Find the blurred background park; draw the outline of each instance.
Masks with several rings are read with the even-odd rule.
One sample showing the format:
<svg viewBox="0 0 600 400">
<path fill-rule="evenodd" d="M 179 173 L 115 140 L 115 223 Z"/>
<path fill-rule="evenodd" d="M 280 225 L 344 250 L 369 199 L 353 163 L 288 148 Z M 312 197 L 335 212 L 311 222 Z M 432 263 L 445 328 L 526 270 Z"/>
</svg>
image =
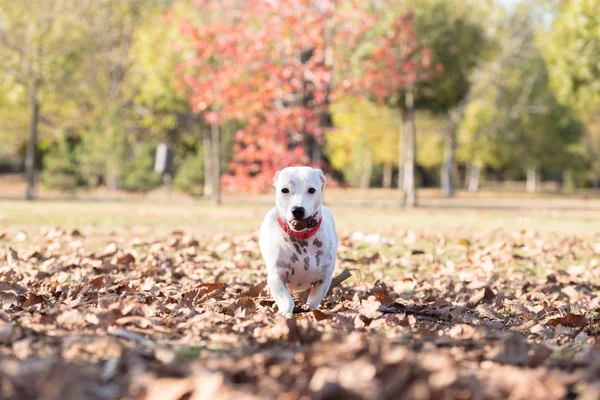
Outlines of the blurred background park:
<svg viewBox="0 0 600 400">
<path fill-rule="evenodd" d="M 224 198 L 268 193 L 274 172 L 287 165 L 306 164 L 324 169 L 339 201 L 355 198 L 385 202 L 390 205 L 455 204 L 431 199 L 460 198 L 473 207 L 490 198 L 509 199 L 518 207 L 529 197 L 569 198 L 575 207 L 597 201 L 600 184 L 600 0 L 177 0 L 0 0 L 0 198 L 123 197 L 149 193 L 162 194 L 164 184 L 172 188 L 172 196 L 203 196 L 217 203 Z"/>
</svg>

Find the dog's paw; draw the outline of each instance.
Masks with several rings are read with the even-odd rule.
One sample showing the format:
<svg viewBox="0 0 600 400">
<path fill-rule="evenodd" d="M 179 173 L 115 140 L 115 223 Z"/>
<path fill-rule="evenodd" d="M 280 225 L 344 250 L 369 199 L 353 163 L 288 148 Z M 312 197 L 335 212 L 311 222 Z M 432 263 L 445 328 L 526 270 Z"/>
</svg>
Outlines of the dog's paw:
<svg viewBox="0 0 600 400">
<path fill-rule="evenodd" d="M 293 315 L 294 305 L 293 301 L 291 304 L 292 305 L 287 305 L 280 307 L 278 305 L 278 313 L 285 316 L 288 315 Z"/>
<path fill-rule="evenodd" d="M 310 301 L 308 302 L 302 306 L 303 309 L 307 311 L 312 310 L 316 310 L 319 308 L 320 304 L 320 302 L 310 302 Z"/>
</svg>

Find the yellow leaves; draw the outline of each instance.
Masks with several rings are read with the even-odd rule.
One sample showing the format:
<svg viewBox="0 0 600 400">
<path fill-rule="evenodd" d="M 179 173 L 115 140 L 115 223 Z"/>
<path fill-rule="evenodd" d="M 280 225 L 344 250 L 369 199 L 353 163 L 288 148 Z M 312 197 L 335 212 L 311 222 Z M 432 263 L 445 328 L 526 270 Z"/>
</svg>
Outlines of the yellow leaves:
<svg viewBox="0 0 600 400">
<path fill-rule="evenodd" d="M 549 39 L 546 34 L 539 41 L 544 50 L 544 55 L 549 67 L 549 71 L 552 85 L 560 100 L 576 109 L 584 114 L 595 109 L 600 103 L 598 88 L 600 84 L 600 76 L 597 72 L 597 65 L 599 60 L 598 51 L 600 47 L 600 25 L 597 16 L 600 11 L 600 3 L 596 0 L 574 0 L 565 3 L 555 20 Z"/>
<path fill-rule="evenodd" d="M 358 150 L 369 152 L 376 163 L 392 162 L 397 165 L 398 159 L 398 151 L 399 129 L 401 125 L 401 118 L 398 111 L 385 106 L 378 105 L 363 98 L 355 97 L 346 97 L 331 105 L 331 110 L 336 131 L 327 137 L 327 150 L 330 155 L 334 167 L 341 169 L 347 167 Z"/>
</svg>

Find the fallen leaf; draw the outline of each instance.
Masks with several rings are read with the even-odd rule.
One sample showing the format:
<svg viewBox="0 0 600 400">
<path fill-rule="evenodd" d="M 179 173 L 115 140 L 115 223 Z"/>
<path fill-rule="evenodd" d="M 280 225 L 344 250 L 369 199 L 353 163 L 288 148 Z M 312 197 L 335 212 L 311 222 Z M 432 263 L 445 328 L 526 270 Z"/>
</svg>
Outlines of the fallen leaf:
<svg viewBox="0 0 600 400">
<path fill-rule="evenodd" d="M 116 243 L 112 242 L 105 247 L 103 253 L 102 252 L 102 257 L 108 257 L 112 256 L 117 253 L 118 249 Z"/>
<path fill-rule="evenodd" d="M 245 316 L 256 312 L 257 308 L 255 303 L 253 299 L 247 296 L 237 299 L 229 308 L 229 313 L 232 315 L 237 313 L 243 311 Z"/>
<path fill-rule="evenodd" d="M 367 300 L 361 300 L 361 308 L 360 313 L 365 317 L 372 320 L 380 317 L 384 314 L 379 310 L 381 306 L 381 302 L 377 301 L 374 296 L 370 296 Z"/>
<path fill-rule="evenodd" d="M 18 294 L 13 290 L 3 290 L 1 291 L 0 292 L 0 307 L 2 310 L 6 310 L 10 308 L 19 304 L 18 298 L 19 300 Z"/>
<path fill-rule="evenodd" d="M 43 296 L 38 295 L 31 292 L 28 296 L 27 300 L 23 303 L 23 307 L 27 307 L 32 306 L 38 304 L 42 304 L 46 302 L 46 301 Z"/>
<path fill-rule="evenodd" d="M 11 247 L 8 248 L 7 256 L 7 260 L 9 267 L 13 268 L 17 268 L 19 265 L 20 259 L 17 252 Z"/>
<path fill-rule="evenodd" d="M 532 368 L 536 368 L 543 364 L 552 354 L 553 350 L 543 345 L 538 345 L 535 350 L 529 357 L 528 365 Z"/>
<path fill-rule="evenodd" d="M 258 297 L 266 286 L 267 285 L 263 282 L 256 285 L 252 285 L 246 290 L 245 295 L 246 296 L 253 298 Z"/>
<path fill-rule="evenodd" d="M 89 280 L 89 285 L 99 288 L 103 288 L 104 287 L 105 275 L 99 275 Z"/>
<path fill-rule="evenodd" d="M 130 253 L 127 253 L 122 255 L 117 258 L 115 263 L 120 265 L 124 265 L 128 266 L 132 264 L 136 261 L 135 257 Z"/>
<path fill-rule="evenodd" d="M 458 241 L 457 244 L 461 246 L 466 247 L 468 248 L 470 245 L 471 244 L 469 240 L 466 239 L 462 239 Z"/>
<path fill-rule="evenodd" d="M 492 301 L 496 296 L 494 292 L 487 286 L 482 289 L 478 290 L 467 302 L 467 307 L 472 308 L 476 307 L 478 305 L 483 302 L 487 302 L 488 303 Z"/>
<path fill-rule="evenodd" d="M 555 326 L 560 325 L 567 327 L 577 327 L 582 328 L 588 326 L 590 322 L 588 318 L 583 315 L 568 313 L 561 317 L 552 317 L 546 320 L 545 323 L 551 326 Z"/>
<path fill-rule="evenodd" d="M 311 312 L 316 321 L 319 321 L 331 319 L 334 317 L 334 314 L 329 312 L 325 312 L 320 310 L 314 310 L 314 308 Z"/>
<path fill-rule="evenodd" d="M 376 300 L 383 304 L 383 305 L 388 306 L 396 301 L 393 296 L 391 296 L 389 288 L 383 283 L 378 280 L 373 284 L 373 288 L 372 292 Z"/>
</svg>

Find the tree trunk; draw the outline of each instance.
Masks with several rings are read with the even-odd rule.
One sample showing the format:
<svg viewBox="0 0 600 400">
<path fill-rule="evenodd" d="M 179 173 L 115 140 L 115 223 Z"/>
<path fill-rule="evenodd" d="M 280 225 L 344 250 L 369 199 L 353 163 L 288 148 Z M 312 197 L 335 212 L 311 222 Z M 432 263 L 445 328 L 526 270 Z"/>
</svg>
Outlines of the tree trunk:
<svg viewBox="0 0 600 400">
<path fill-rule="evenodd" d="M 477 164 L 471 164 L 471 167 L 469 171 L 468 178 L 468 191 L 472 193 L 476 193 L 477 192 L 479 187 L 480 173 L 481 167 Z"/>
<path fill-rule="evenodd" d="M 414 99 L 412 86 L 408 86 L 405 95 L 405 109 L 403 115 L 403 134 L 405 137 L 404 143 L 406 144 L 404 162 L 403 187 L 404 191 L 405 207 L 410 208 L 415 207 L 417 202 L 416 195 L 415 174 L 416 152 L 416 137 L 414 115 Z"/>
<path fill-rule="evenodd" d="M 26 154 L 25 166 L 26 178 L 26 199 L 31 200 L 35 198 L 36 180 L 36 159 L 38 144 L 39 109 L 38 94 L 39 82 L 34 78 L 29 89 L 29 110 L 30 114 L 29 125 L 29 139 Z"/>
<path fill-rule="evenodd" d="M 457 117 L 454 111 L 451 111 L 448 116 L 447 121 L 447 126 L 444 135 L 445 148 L 444 151 L 444 160 L 442 168 L 441 180 L 443 192 L 446 197 L 454 197 L 455 193 L 455 187 L 453 177 L 456 141 Z"/>
<path fill-rule="evenodd" d="M 399 157 L 398 164 L 398 189 L 404 194 L 404 170 L 403 166 L 404 160 L 404 152 L 406 151 L 405 136 L 403 132 L 404 127 L 402 124 L 399 128 L 398 156 Z"/>
<path fill-rule="evenodd" d="M 462 186 L 464 188 L 468 188 L 469 186 L 471 170 L 472 170 L 472 164 L 471 162 L 467 162 L 465 165 L 465 172 L 463 181 Z"/>
<path fill-rule="evenodd" d="M 370 185 L 371 178 L 372 172 L 372 156 L 369 151 L 364 157 L 360 183 L 360 189 L 365 190 L 369 189 Z"/>
<path fill-rule="evenodd" d="M 385 162 L 383 168 L 383 187 L 386 189 L 390 189 L 392 186 L 392 182 L 393 166 L 391 162 Z"/>
<path fill-rule="evenodd" d="M 221 204 L 221 189 L 220 180 L 221 176 L 220 171 L 221 158 L 220 145 L 220 129 L 219 125 L 217 121 L 211 123 L 211 132 L 212 154 L 212 193 L 211 200 L 216 204 Z"/>
<path fill-rule="evenodd" d="M 209 127 L 204 126 L 202 131 L 203 133 L 203 141 L 204 181 L 203 196 L 206 198 L 212 198 L 213 192 L 213 179 L 212 164 L 213 166 L 212 151 L 211 133 L 208 128 Z"/>
<path fill-rule="evenodd" d="M 320 168 L 321 167 L 322 155 L 322 149 L 317 138 L 313 138 L 312 144 L 311 159 L 313 164 Z"/>
<path fill-rule="evenodd" d="M 541 190 L 541 180 L 539 168 L 535 167 L 529 167 L 527 170 L 527 176 L 526 191 L 529 193 L 539 193 Z"/>
</svg>

